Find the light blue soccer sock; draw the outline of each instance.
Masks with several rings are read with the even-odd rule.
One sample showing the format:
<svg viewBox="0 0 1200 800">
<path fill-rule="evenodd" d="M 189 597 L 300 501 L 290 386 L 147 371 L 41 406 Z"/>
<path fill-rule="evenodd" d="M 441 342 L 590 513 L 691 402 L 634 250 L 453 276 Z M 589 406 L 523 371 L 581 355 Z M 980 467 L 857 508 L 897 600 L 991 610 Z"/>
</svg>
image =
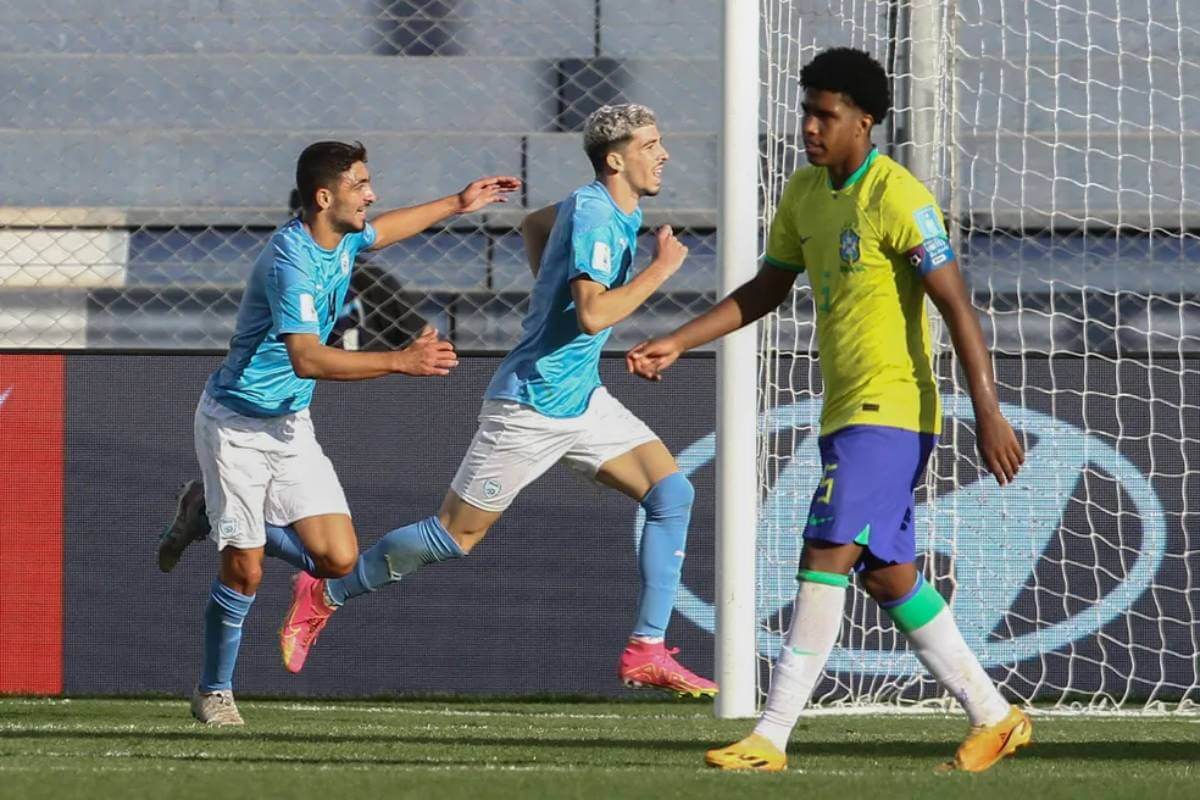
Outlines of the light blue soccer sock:
<svg viewBox="0 0 1200 800">
<path fill-rule="evenodd" d="M 269 524 L 265 525 L 266 537 L 265 552 L 268 556 L 281 559 L 295 567 L 312 575 L 316 572 L 315 563 L 307 552 L 296 531 L 291 527 L 280 527 Z"/>
<path fill-rule="evenodd" d="M 201 693 L 231 689 L 233 675 L 241 639 L 243 622 L 254 600 L 254 595 L 246 596 L 222 584 L 218 579 L 213 582 L 205 613 L 203 667 L 199 688 Z"/>
<path fill-rule="evenodd" d="M 428 564 L 464 557 L 465 553 L 435 515 L 401 528 L 391 531 L 361 555 L 351 573 L 341 578 L 328 580 L 325 585 L 327 598 L 332 604 L 340 606 L 348 599 L 368 592 L 372 592 Z"/>
<path fill-rule="evenodd" d="M 638 619 L 633 631 L 634 636 L 656 638 L 663 638 L 670 619 L 683 565 L 688 528 L 695 493 L 691 482 L 682 473 L 676 472 L 656 483 L 640 502 L 646 516 L 639 548 L 639 569 L 642 585 L 638 606 Z"/>
</svg>

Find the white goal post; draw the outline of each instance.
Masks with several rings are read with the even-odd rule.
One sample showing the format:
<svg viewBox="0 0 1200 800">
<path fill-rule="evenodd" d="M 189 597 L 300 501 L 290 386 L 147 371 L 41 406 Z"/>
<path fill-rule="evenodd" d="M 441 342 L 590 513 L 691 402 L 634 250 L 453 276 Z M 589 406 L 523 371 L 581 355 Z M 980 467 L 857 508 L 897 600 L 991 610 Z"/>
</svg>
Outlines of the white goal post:
<svg viewBox="0 0 1200 800">
<path fill-rule="evenodd" d="M 1186 710 L 1200 702 L 1200 516 L 1200 189 L 1200 4 L 1177 0 L 725 0 L 719 254 L 722 295 L 754 273 L 777 198 L 789 174 L 801 165 L 799 69 L 822 48 L 843 45 L 866 49 L 882 62 L 893 79 L 893 113 L 877 131 L 878 147 L 913 170 L 941 202 L 991 350 L 1005 411 L 1027 441 L 1028 461 L 1017 483 L 1002 490 L 982 473 L 974 449 L 971 405 L 944 331 L 935 357 L 945 405 L 944 432 L 918 500 L 918 565 L 952 605 L 963 633 L 1003 692 L 1014 702 L 1068 709 Z M 816 423 L 821 397 L 810 297 L 802 279 L 792 298 L 745 336 L 729 337 L 718 352 L 718 447 L 716 655 L 720 717 L 750 716 L 763 698 L 790 610 L 803 521 L 817 476 Z M 833 707 L 950 705 L 873 602 L 858 590 L 849 595 L 842 638 L 814 695 L 814 705 Z"/>
</svg>

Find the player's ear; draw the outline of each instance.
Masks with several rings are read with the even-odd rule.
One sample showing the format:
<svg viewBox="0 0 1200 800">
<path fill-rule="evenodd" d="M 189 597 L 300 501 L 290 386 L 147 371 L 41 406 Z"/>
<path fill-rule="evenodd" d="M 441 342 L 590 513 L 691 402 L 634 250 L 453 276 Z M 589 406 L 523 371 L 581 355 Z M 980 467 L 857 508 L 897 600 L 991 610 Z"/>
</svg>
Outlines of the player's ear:
<svg viewBox="0 0 1200 800">
<path fill-rule="evenodd" d="M 856 122 L 856 126 L 859 128 L 861 136 L 865 139 L 869 140 L 871 135 L 871 129 L 874 125 L 874 119 L 872 115 L 865 112 L 861 112 Z"/>
<path fill-rule="evenodd" d="M 611 170 L 618 173 L 622 171 L 624 166 L 624 162 L 623 155 L 615 150 L 610 150 L 605 157 L 605 165 Z"/>
<path fill-rule="evenodd" d="M 316 206 L 318 211 L 326 209 L 331 206 L 333 197 L 332 192 L 326 188 L 318 188 L 315 194 Z"/>
</svg>

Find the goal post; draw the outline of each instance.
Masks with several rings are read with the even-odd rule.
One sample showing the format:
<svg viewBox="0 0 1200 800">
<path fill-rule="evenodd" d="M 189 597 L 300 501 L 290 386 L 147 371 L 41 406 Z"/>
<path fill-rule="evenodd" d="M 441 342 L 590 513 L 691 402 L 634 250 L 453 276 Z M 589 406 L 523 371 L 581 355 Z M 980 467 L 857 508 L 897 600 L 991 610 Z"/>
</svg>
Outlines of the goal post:
<svg viewBox="0 0 1200 800">
<path fill-rule="evenodd" d="M 758 381 L 756 325 L 751 325 L 721 339 L 717 345 L 716 516 L 717 523 L 715 591 L 716 631 L 715 672 L 721 690 L 715 703 L 716 715 L 723 718 L 751 716 L 755 711 L 758 661 L 756 657 L 755 554 L 759 489 L 755 467 L 757 456 Z M 754 275 L 759 258 L 758 233 L 759 115 L 759 24 L 757 0 L 723 0 L 722 71 L 722 126 L 719 144 L 718 245 L 719 296 L 725 296 Z"/>
<path fill-rule="evenodd" d="M 757 71 L 757 163 L 747 167 L 730 145 L 748 133 L 729 80 L 738 68 L 725 63 L 721 225 L 722 293 L 736 286 L 758 260 L 775 204 L 789 175 L 801 166 L 799 69 L 819 51 L 833 45 L 865 48 L 885 65 L 893 79 L 893 116 L 876 130 L 876 143 L 926 183 L 943 210 L 991 351 L 1003 408 L 1026 444 L 1028 461 L 1016 483 L 1001 490 L 984 472 L 975 453 L 973 411 L 945 331 L 935 325 L 937 373 L 944 404 L 944 433 L 917 498 L 918 567 L 949 601 L 965 637 L 1008 699 L 1063 709 L 1186 710 L 1200 702 L 1200 559 L 1195 488 L 1200 477 L 1200 139 L 1200 58 L 1188 44 L 1200 36 L 1200 5 L 1144 0 L 761 0 L 756 3 L 727 2 L 725 59 L 737 57 Z M 745 716 L 745 680 L 754 680 L 760 704 L 790 615 L 804 518 L 819 468 L 816 440 L 821 391 L 811 299 L 803 279 L 790 300 L 759 324 L 754 355 L 736 357 L 732 338 L 721 352 L 718 430 L 754 439 L 754 447 L 725 445 L 718 462 L 717 664 L 722 690 L 721 716 Z M 813 696 L 813 705 L 840 708 L 954 705 L 919 665 L 885 614 L 857 588 L 848 595 L 842 637 Z M 746 207 L 730 208 L 729 199 L 753 174 L 758 208 L 753 259 L 725 250 L 743 239 Z M 750 17 L 757 27 L 755 53 L 730 48 L 731 30 Z M 732 359 L 757 366 L 753 385 L 729 379 Z M 733 408 L 752 409 L 754 432 L 727 417 Z M 754 670 L 723 670 L 744 658 L 747 646 L 758 663 Z M 744 561 L 752 519 L 756 538 L 752 570 Z M 752 500 L 738 481 L 755 476 Z"/>
</svg>

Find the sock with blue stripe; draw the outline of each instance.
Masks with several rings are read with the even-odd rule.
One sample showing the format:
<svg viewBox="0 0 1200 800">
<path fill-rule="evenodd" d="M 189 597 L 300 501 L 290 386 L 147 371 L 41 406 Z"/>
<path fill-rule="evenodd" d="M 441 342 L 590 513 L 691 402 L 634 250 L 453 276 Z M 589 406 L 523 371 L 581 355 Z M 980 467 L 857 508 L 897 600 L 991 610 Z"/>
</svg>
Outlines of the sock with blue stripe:
<svg viewBox="0 0 1200 800">
<path fill-rule="evenodd" d="M 642 585 L 638 606 L 638 618 L 632 634 L 636 637 L 658 641 L 663 638 L 672 613 L 676 592 L 680 581 L 690 518 L 695 493 L 691 482 L 682 473 L 676 472 L 655 484 L 640 502 L 646 514 L 639 547 L 639 569 Z"/>
<path fill-rule="evenodd" d="M 353 570 L 347 576 L 326 581 L 326 597 L 334 606 L 343 604 L 347 599 L 376 590 L 401 578 L 425 565 L 463 557 L 465 553 L 435 515 L 404 527 L 391 531 L 369 549 L 361 554 Z"/>
<path fill-rule="evenodd" d="M 233 675 L 241 640 L 243 623 L 254 600 L 254 595 L 246 596 L 215 580 L 212 585 L 208 602 L 205 610 L 203 668 L 199 686 L 201 693 L 231 689 Z"/>
<path fill-rule="evenodd" d="M 316 568 L 314 563 L 295 530 L 291 526 L 285 527 L 275 526 L 268 523 L 265 527 L 266 537 L 265 552 L 268 556 L 281 559 L 295 567 L 310 574 L 315 574 Z"/>
<path fill-rule="evenodd" d="M 772 742 L 781 752 L 785 752 L 790 734 L 810 698 L 839 634 L 844 612 L 845 596 L 849 581 L 848 576 L 811 570 L 801 570 L 798 576 L 799 584 L 789 628 L 771 676 L 770 687 L 764 711 L 754 731 Z"/>
<path fill-rule="evenodd" d="M 904 633 L 917 657 L 942 686 L 959 700 L 973 725 L 993 725 L 1004 719 L 1009 712 L 1009 704 L 999 692 L 963 638 L 950 610 L 939 593 L 919 574 L 912 590 L 903 597 L 881 605 L 892 618 L 897 628 Z"/>
</svg>

